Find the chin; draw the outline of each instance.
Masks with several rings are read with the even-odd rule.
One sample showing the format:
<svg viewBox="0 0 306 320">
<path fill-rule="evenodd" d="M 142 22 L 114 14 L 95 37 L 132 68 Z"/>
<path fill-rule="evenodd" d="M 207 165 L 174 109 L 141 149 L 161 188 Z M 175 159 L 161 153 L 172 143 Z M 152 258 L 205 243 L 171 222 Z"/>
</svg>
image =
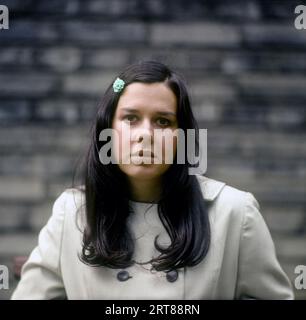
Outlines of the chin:
<svg viewBox="0 0 306 320">
<path fill-rule="evenodd" d="M 131 165 L 127 165 L 119 166 L 119 167 L 123 173 L 127 175 L 128 177 L 138 179 L 153 179 L 157 178 L 161 176 L 168 170 L 169 166 L 162 165 L 146 164 L 142 164 L 138 165 L 130 164 Z"/>
</svg>

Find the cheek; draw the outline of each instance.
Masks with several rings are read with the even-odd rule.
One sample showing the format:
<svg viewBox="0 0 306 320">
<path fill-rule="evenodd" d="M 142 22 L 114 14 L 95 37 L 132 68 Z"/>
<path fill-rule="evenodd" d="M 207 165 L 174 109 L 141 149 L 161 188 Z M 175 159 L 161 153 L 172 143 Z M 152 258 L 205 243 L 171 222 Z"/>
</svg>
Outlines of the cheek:
<svg viewBox="0 0 306 320">
<path fill-rule="evenodd" d="M 130 142 L 130 137 L 129 132 L 125 125 L 119 122 L 118 122 L 113 125 L 113 129 L 115 130 L 115 133 L 112 140 L 113 142 L 115 158 L 120 163 L 122 163 L 123 159 L 125 159 L 129 158 L 130 152 L 129 154 L 129 149 L 124 146 L 126 146 L 131 143 Z"/>
<path fill-rule="evenodd" d="M 113 151 L 115 155 L 115 159 L 118 161 L 120 160 L 121 156 L 120 152 L 122 143 L 122 129 L 118 121 L 114 121 L 112 127 L 112 128 L 114 131 L 114 133 L 112 139 L 112 144 L 113 146 L 112 151 Z M 119 151 L 119 155 L 118 153 Z"/>
<path fill-rule="evenodd" d="M 158 136 L 154 144 L 156 144 L 156 148 L 157 150 L 161 150 L 163 152 L 159 155 L 163 158 L 163 164 L 166 161 L 167 164 L 172 163 L 172 162 L 175 157 L 177 149 L 177 144 L 178 138 L 175 132 L 168 132 L 168 133 L 164 133 Z"/>
<path fill-rule="evenodd" d="M 177 135 L 174 135 L 172 139 L 173 153 L 175 154 L 177 149 L 178 137 Z"/>
</svg>

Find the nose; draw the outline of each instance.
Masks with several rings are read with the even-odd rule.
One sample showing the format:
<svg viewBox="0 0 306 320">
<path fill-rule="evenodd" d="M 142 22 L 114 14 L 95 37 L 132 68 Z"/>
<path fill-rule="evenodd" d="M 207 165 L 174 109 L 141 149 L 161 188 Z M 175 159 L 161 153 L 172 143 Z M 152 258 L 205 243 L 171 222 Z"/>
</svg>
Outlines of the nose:
<svg viewBox="0 0 306 320">
<path fill-rule="evenodd" d="M 132 136 L 132 140 L 138 142 L 143 142 L 144 140 L 151 139 L 152 142 L 153 134 L 153 128 L 151 122 L 148 120 L 143 120 L 139 126 L 133 130 Z"/>
</svg>

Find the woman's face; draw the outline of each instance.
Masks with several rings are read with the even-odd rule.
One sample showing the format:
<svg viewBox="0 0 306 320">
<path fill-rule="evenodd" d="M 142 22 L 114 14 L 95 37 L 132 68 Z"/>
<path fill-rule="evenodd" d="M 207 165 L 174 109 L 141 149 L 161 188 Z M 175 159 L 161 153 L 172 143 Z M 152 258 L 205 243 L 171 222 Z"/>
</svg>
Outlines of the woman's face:
<svg viewBox="0 0 306 320">
<path fill-rule="evenodd" d="M 175 156 L 177 147 L 177 141 L 174 130 L 178 128 L 177 117 L 177 100 L 175 95 L 170 88 L 161 82 L 149 84 L 136 82 L 127 86 L 120 97 L 118 103 L 111 127 L 116 130 L 118 134 L 113 140 L 115 152 L 115 157 L 122 172 L 126 174 L 128 178 L 149 179 L 161 177 L 171 165 Z"/>
</svg>

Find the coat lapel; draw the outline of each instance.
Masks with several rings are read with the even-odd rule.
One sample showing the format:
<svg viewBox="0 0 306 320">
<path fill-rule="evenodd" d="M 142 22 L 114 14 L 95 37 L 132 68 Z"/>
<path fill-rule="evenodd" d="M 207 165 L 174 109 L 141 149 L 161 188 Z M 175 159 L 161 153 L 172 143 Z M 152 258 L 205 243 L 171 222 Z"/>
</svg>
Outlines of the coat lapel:
<svg viewBox="0 0 306 320">
<path fill-rule="evenodd" d="M 209 178 L 204 176 L 198 176 L 198 178 L 203 194 L 204 199 L 208 201 L 213 201 L 218 195 L 226 184 L 226 183 L 212 179 Z"/>
</svg>

